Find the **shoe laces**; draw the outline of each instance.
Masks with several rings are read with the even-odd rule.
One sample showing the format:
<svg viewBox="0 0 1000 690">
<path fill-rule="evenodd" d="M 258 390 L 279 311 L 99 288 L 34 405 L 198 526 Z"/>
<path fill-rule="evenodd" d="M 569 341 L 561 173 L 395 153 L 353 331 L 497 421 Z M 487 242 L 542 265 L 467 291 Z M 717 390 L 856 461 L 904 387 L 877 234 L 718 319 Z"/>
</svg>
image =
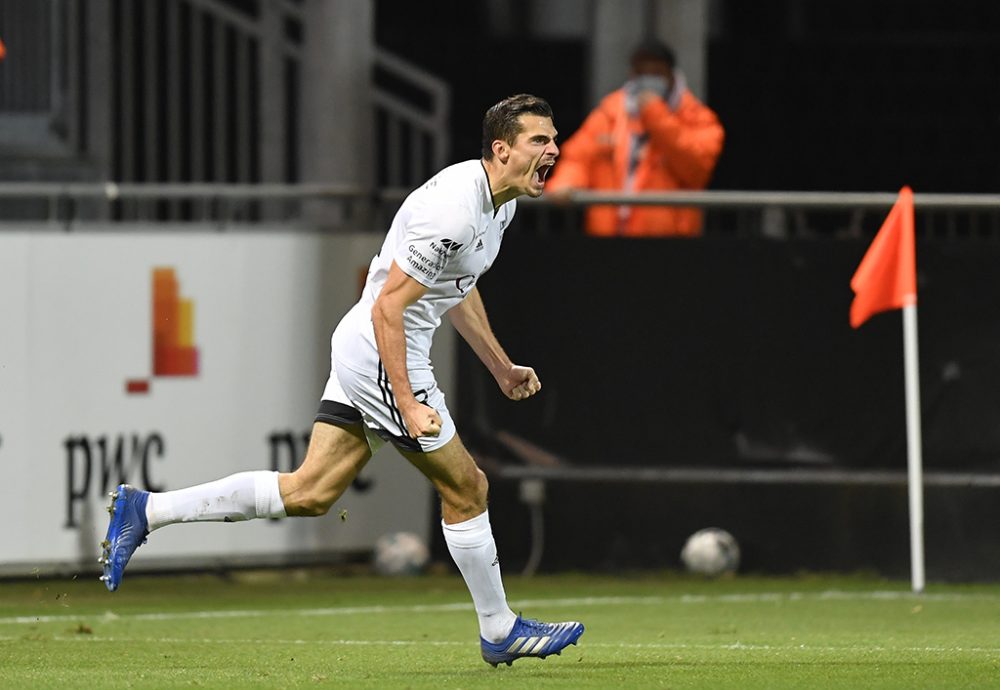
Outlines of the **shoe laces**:
<svg viewBox="0 0 1000 690">
<path fill-rule="evenodd" d="M 523 626 L 534 630 L 545 632 L 554 627 L 553 624 L 543 622 L 536 619 L 530 619 L 521 617 L 521 622 Z"/>
</svg>

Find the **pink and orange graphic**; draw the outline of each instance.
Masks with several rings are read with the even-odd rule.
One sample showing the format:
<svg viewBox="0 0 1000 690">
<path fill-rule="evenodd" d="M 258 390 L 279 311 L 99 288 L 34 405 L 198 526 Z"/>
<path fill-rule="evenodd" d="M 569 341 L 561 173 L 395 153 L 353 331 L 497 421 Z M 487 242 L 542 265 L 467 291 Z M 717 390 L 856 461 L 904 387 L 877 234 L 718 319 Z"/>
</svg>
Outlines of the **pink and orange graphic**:
<svg viewBox="0 0 1000 690">
<path fill-rule="evenodd" d="M 173 268 L 158 267 L 153 269 L 153 309 L 152 316 L 153 338 L 153 376 L 192 376 L 198 374 L 198 350 L 194 343 L 194 304 L 192 300 L 181 297 L 179 283 Z"/>
<path fill-rule="evenodd" d="M 181 296 L 180 287 L 174 267 L 155 267 L 152 272 L 152 376 L 193 376 L 198 375 L 199 355 L 194 336 L 194 321 L 195 309 L 193 300 Z M 126 381 L 126 393 L 149 393 L 149 379 L 131 379 Z"/>
</svg>

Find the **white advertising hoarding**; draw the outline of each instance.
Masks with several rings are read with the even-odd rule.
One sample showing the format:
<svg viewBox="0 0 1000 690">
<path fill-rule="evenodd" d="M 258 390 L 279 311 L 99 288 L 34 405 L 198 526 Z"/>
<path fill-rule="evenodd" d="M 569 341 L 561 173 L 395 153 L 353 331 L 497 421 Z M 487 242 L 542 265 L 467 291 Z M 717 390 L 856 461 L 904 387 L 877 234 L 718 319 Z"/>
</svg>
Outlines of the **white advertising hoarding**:
<svg viewBox="0 0 1000 690">
<path fill-rule="evenodd" d="M 156 490 L 174 489 L 252 469 L 290 470 L 301 461 L 329 367 L 329 336 L 338 319 L 357 299 L 361 277 L 383 238 L 375 234 L 336 235 L 258 231 L 250 233 L 116 232 L 100 233 L 0 232 L 0 462 L 6 484 L 0 504 L 0 571 L 11 573 L 94 567 L 107 522 L 107 492 L 121 481 Z M 170 526 L 151 535 L 150 543 L 137 551 L 130 568 L 242 562 L 294 562 L 297 557 L 369 549 L 384 532 L 405 529 L 428 538 L 434 504 L 428 482 L 390 447 L 379 452 L 329 515 L 322 518 Z M 154 322 L 173 328 L 176 348 L 188 351 L 182 365 L 154 356 L 154 347 L 163 347 L 163 335 L 154 338 Z M 440 385 L 449 391 L 453 333 L 442 330 L 435 354 Z M 156 271 L 171 275 L 177 292 L 166 302 L 153 277 Z"/>
</svg>

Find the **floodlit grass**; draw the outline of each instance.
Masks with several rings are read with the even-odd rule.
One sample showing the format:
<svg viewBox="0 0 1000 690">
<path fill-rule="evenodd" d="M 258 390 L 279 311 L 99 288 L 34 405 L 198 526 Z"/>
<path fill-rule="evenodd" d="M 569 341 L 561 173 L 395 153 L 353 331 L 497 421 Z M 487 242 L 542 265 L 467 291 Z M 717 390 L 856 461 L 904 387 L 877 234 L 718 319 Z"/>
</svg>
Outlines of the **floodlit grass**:
<svg viewBox="0 0 1000 690">
<path fill-rule="evenodd" d="M 856 577 L 746 578 L 706 581 L 668 574 L 621 577 L 574 575 L 506 579 L 507 591 L 516 610 L 547 620 L 581 619 L 588 628 L 579 645 L 546 660 L 527 659 L 494 669 L 479 658 L 477 625 L 463 584 L 456 575 L 395 579 L 313 572 L 244 573 L 225 579 L 213 576 L 157 577 L 127 576 L 119 593 L 109 594 L 97 580 L 40 580 L 0 583 L 0 688 L 322 688 L 980 688 L 1000 685 L 1000 586 L 931 586 L 923 597 L 908 594 L 908 584 Z"/>
</svg>

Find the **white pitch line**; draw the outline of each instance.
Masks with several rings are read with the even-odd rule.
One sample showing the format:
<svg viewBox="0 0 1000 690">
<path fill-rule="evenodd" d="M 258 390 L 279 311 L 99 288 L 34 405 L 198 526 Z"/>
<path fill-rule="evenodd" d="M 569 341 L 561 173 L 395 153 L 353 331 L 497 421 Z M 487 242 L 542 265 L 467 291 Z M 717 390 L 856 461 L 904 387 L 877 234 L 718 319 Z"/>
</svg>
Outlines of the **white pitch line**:
<svg viewBox="0 0 1000 690">
<path fill-rule="evenodd" d="M 108 643 L 130 643 L 137 642 L 151 644 L 226 644 L 249 645 L 269 644 L 303 646 L 475 646 L 472 642 L 429 640 L 412 641 L 404 640 L 348 640 L 344 639 L 330 640 L 282 639 L 187 638 L 155 638 L 111 637 L 87 635 L 77 635 L 72 637 L 62 636 L 54 636 L 53 641 Z"/>
<path fill-rule="evenodd" d="M 511 602 L 512 608 L 566 608 L 617 605 L 711 604 L 768 603 L 815 601 L 865 601 L 869 600 L 910 601 L 915 603 L 948 602 L 999 601 L 1000 596 L 988 594 L 914 594 L 904 591 L 885 591 L 855 592 L 835 590 L 815 593 L 748 593 L 744 594 L 656 596 L 618 596 L 520 600 Z M 374 605 L 300 609 L 208 610 L 167 613 L 117 614 L 110 611 L 103 613 L 0 617 L 0 625 L 21 624 L 33 624 L 98 619 L 102 622 L 113 622 L 119 620 L 142 621 L 171 621 L 176 620 L 258 618 L 277 616 L 325 616 L 456 612 L 473 610 L 472 603 L 452 603 L 403 606 Z"/>
<path fill-rule="evenodd" d="M 904 646 L 898 647 L 880 646 L 819 646 L 803 644 L 779 645 L 744 643 L 740 642 L 713 644 L 666 643 L 591 643 L 583 640 L 578 651 L 584 651 L 588 648 L 663 651 L 745 651 L 887 653 L 910 652 L 953 654 L 959 653 L 1000 654 L 1000 648 L 978 647 L 962 647 Z M 474 642 L 465 642 L 441 640 L 359 640 L 345 639 L 323 640 L 251 638 L 144 638 L 83 635 L 69 636 L 54 636 L 52 640 L 64 642 L 173 644 L 211 644 L 320 646 L 474 646 Z M 16 638 L 0 638 L 0 640 L 12 640 Z"/>
<path fill-rule="evenodd" d="M 928 646 L 920 647 L 910 646 L 906 647 L 866 646 L 821 646 L 802 644 L 778 645 L 759 644 L 735 642 L 720 644 L 658 643 L 596 643 L 587 646 L 632 649 L 726 650 L 741 651 L 812 651 L 835 652 L 843 651 L 856 652 L 925 652 L 948 653 L 969 652 L 993 654 L 1000 654 L 1000 648 L 968 647 L 934 647 Z"/>
</svg>

